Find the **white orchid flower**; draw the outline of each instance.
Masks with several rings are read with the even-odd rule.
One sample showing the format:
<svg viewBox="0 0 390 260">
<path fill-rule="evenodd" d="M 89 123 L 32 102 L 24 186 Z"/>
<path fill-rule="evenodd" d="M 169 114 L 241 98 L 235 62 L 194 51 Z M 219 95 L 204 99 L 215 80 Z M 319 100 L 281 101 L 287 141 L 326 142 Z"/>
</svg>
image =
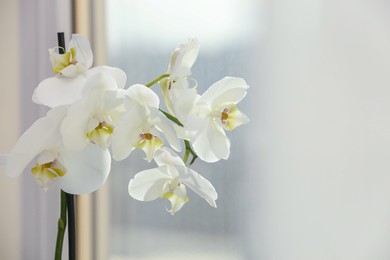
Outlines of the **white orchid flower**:
<svg viewBox="0 0 390 260">
<path fill-rule="evenodd" d="M 50 61 L 51 61 L 54 73 L 62 75 L 66 77 L 71 77 L 71 78 L 83 73 L 91 67 L 93 62 L 93 55 L 91 47 L 88 39 L 84 37 L 77 34 L 73 34 L 71 39 L 68 45 L 69 49 L 68 51 L 62 50 L 65 52 L 62 54 L 58 54 L 57 50 L 63 47 L 58 47 L 49 49 Z"/>
<path fill-rule="evenodd" d="M 187 167 L 185 165 L 178 155 L 172 150 L 168 148 L 164 148 L 157 151 L 154 159 L 159 167 L 142 171 L 136 174 L 129 184 L 128 190 L 130 196 L 139 201 L 151 201 L 160 198 L 165 198 L 169 200 L 171 204 L 171 209 L 167 209 L 172 215 L 182 208 L 185 203 L 189 201 L 187 195 L 186 186 L 208 202 L 212 207 L 216 207 L 215 201 L 218 196 L 216 191 L 212 184 L 198 173 Z"/>
<path fill-rule="evenodd" d="M 187 42 L 178 46 L 172 53 L 167 73 L 170 76 L 160 81 L 160 85 L 162 90 L 165 104 L 169 112 L 180 119 L 184 115 L 186 115 L 196 95 L 196 87 L 191 88 L 189 87 L 188 78 L 191 74 L 191 68 L 196 60 L 199 52 L 199 42 L 195 38 L 187 40 Z M 186 99 L 183 101 L 183 96 Z"/>
<path fill-rule="evenodd" d="M 189 118 L 186 126 L 190 133 L 189 138 L 196 154 L 203 160 L 207 162 L 214 162 L 223 159 L 228 159 L 230 152 L 230 141 L 226 135 L 224 129 L 230 131 L 243 124 L 247 123 L 249 120 L 246 115 L 239 111 L 236 105 L 246 96 L 248 86 L 244 80 L 240 78 L 229 77 L 225 77 L 208 88 L 204 93 L 197 101 Z"/>
<path fill-rule="evenodd" d="M 34 91 L 32 99 L 35 103 L 45 105 L 49 107 L 54 107 L 64 105 L 69 105 L 80 99 L 82 95 L 82 90 L 88 78 L 96 74 L 103 72 L 108 74 L 115 79 L 119 88 L 124 88 L 126 81 L 126 74 L 121 70 L 117 68 L 105 66 L 100 66 L 92 68 L 93 56 L 89 41 L 85 38 L 79 35 L 73 35 L 68 45 L 70 50 L 63 54 L 56 53 L 56 49 L 59 49 L 60 47 L 49 49 L 50 59 L 52 63 L 54 73 L 58 76 L 48 78 L 42 81 Z"/>
<path fill-rule="evenodd" d="M 122 160 L 128 157 L 133 150 L 137 148 L 143 150 L 146 155 L 146 160 L 151 161 L 156 151 L 163 146 L 163 141 L 160 136 L 162 132 L 173 149 L 180 152 L 180 144 L 175 132 L 175 130 L 171 122 L 158 110 L 159 104 L 158 96 L 151 90 L 143 85 L 137 84 L 130 87 L 129 88 L 126 93 L 127 97 L 126 106 L 127 111 L 115 128 L 112 137 L 112 146 L 113 158 L 116 160 Z"/>
<path fill-rule="evenodd" d="M 55 184 L 64 191 L 73 194 L 84 194 L 92 192 L 99 188 L 105 181 L 109 173 L 110 169 L 111 158 L 109 152 L 92 145 L 90 145 L 83 150 L 78 152 L 71 152 L 63 146 L 59 130 L 61 122 L 65 116 L 67 107 L 58 107 L 48 112 L 46 116 L 38 120 L 21 136 L 8 157 L 6 168 L 6 172 L 8 176 L 15 177 L 19 176 L 28 165 L 31 162 L 36 158 L 35 166 L 31 171 L 38 185 L 45 191 Z"/>
<path fill-rule="evenodd" d="M 105 150 L 110 144 L 110 137 L 113 131 L 115 121 L 118 120 L 121 114 L 120 108 L 122 104 L 124 96 L 124 90 L 117 89 L 117 84 L 114 78 L 105 73 L 98 73 L 89 78 L 84 87 L 81 99 L 69 107 L 67 114 L 62 123 L 61 128 L 61 132 L 64 144 L 66 148 L 72 151 L 79 151 L 84 149 L 88 144 L 92 143 Z"/>
</svg>

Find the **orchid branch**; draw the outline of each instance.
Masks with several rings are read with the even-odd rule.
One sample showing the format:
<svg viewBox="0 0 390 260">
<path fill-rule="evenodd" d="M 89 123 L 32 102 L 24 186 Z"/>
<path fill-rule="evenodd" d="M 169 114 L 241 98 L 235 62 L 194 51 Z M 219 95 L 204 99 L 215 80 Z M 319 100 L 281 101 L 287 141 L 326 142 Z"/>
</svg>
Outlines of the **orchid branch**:
<svg viewBox="0 0 390 260">
<path fill-rule="evenodd" d="M 150 87 L 152 86 L 161 80 L 170 76 L 170 74 L 163 74 L 161 75 L 155 79 L 145 85 L 145 86 Z"/>
</svg>

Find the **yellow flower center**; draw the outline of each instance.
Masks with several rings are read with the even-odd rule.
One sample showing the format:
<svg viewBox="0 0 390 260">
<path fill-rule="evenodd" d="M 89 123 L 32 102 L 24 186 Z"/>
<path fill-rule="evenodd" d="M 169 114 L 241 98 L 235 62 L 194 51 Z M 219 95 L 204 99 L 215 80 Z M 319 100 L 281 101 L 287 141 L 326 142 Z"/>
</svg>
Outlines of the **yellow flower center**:
<svg viewBox="0 0 390 260">
<path fill-rule="evenodd" d="M 55 64 L 53 64 L 53 70 L 55 74 L 59 74 L 65 68 L 71 65 L 73 65 L 77 64 L 76 56 L 76 52 L 75 48 L 71 48 L 70 51 L 67 52 L 63 54 L 60 54 L 55 60 Z"/>
<path fill-rule="evenodd" d="M 66 170 L 64 166 L 56 160 L 54 160 L 54 161 L 42 164 L 36 163 L 36 167 L 32 168 L 31 171 L 38 185 L 46 192 L 49 187 L 49 183 L 60 177 L 64 176 L 66 174 Z"/>
<path fill-rule="evenodd" d="M 143 133 L 139 134 L 140 139 L 138 141 L 135 146 L 136 148 L 144 150 L 146 154 L 146 158 L 148 161 L 152 160 L 155 151 L 163 146 L 163 141 L 157 136 L 152 135 L 154 134 L 148 133 Z"/>
<path fill-rule="evenodd" d="M 100 147 L 103 148 L 107 148 L 108 145 L 107 140 L 109 137 L 113 132 L 113 126 L 104 121 L 102 122 L 100 122 L 91 132 L 87 133 L 87 137 L 94 143 Z"/>
</svg>

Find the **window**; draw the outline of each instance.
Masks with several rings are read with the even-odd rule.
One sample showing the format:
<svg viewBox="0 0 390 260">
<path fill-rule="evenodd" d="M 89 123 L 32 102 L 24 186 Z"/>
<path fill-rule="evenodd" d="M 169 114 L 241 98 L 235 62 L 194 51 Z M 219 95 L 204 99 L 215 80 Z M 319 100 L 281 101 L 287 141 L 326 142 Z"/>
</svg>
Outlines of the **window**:
<svg viewBox="0 0 390 260">
<path fill-rule="evenodd" d="M 192 168 L 200 173 L 212 182 L 218 192 L 217 209 L 213 209 L 202 199 L 189 191 L 190 202 L 173 217 L 165 209 L 167 201 L 139 202 L 128 196 L 127 183 L 138 172 L 155 166 L 142 161 L 143 154 L 135 152 L 127 159 L 116 164 L 110 178 L 110 256 L 115 259 L 245 259 L 245 232 L 243 223 L 247 214 L 245 184 L 248 180 L 245 172 L 247 141 L 244 127 L 229 133 L 232 143 L 230 160 L 210 164 L 197 160 Z M 257 38 L 259 19 L 255 1 L 184 1 L 171 0 L 167 1 L 107 1 L 107 19 L 108 63 L 123 69 L 128 75 L 128 86 L 137 83 L 145 84 L 166 71 L 171 52 L 181 43 L 192 37 L 197 37 L 201 45 L 200 54 L 192 70 L 193 76 L 197 81 L 199 93 L 203 93 L 208 86 L 226 76 L 244 77 L 250 85 L 253 76 L 254 52 L 258 46 Z M 247 112 L 249 105 L 242 101 L 243 110 Z M 159 86 L 155 84 L 154 88 L 159 92 Z"/>
</svg>

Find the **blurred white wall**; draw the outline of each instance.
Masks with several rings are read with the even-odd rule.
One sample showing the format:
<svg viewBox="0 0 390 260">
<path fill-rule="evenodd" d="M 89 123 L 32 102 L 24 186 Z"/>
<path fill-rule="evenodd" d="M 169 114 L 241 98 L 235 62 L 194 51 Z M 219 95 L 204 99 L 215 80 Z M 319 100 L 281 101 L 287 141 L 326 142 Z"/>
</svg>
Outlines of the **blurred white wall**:
<svg viewBox="0 0 390 260">
<path fill-rule="evenodd" d="M 266 15 L 265 49 L 261 51 L 262 66 L 258 68 L 263 86 L 249 89 L 255 112 L 252 112 L 252 138 L 257 141 L 251 152 L 248 178 L 254 178 L 248 188 L 256 191 L 255 202 L 252 197 L 249 229 L 252 252 L 249 259 L 297 260 L 334 259 L 351 260 L 390 259 L 390 61 L 390 2 L 381 0 L 331 1 L 310 0 L 292 1 L 265 1 Z"/>
</svg>

